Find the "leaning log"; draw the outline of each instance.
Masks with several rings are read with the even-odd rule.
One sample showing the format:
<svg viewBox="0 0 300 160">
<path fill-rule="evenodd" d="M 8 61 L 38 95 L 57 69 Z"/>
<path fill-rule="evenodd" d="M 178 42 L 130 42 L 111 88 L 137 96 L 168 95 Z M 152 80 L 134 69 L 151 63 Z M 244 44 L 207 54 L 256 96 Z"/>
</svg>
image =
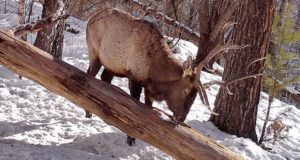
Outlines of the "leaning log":
<svg viewBox="0 0 300 160">
<path fill-rule="evenodd" d="M 16 39 L 12 33 L 8 32 L 0 31 L 0 63 L 9 69 L 23 76 L 35 81 L 51 91 L 66 98 L 75 104 L 94 113 L 107 123 L 118 128 L 129 135 L 135 137 L 148 143 L 167 153 L 174 158 L 182 160 L 188 160 L 203 159 L 207 160 L 242 159 L 237 155 L 229 150 L 190 128 L 176 125 L 169 120 L 162 119 L 159 115 L 159 112 L 148 108 L 138 101 L 132 98 L 119 88 L 99 80 L 60 60 L 54 58 L 49 54 L 41 50 L 26 42 Z"/>
</svg>

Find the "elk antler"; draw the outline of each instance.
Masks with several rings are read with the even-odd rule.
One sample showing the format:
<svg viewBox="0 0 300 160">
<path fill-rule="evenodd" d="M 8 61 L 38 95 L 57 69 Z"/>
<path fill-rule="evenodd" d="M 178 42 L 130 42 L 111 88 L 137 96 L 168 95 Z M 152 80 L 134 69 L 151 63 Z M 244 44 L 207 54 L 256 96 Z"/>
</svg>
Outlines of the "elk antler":
<svg viewBox="0 0 300 160">
<path fill-rule="evenodd" d="M 182 76 L 183 77 L 188 76 L 192 76 L 193 74 L 192 61 L 192 57 L 190 56 L 189 55 L 187 59 L 183 64 L 183 66 L 184 72 Z"/>
<path fill-rule="evenodd" d="M 203 61 L 196 66 L 196 71 L 195 69 L 196 75 L 195 85 L 197 89 L 201 100 L 203 104 L 207 106 L 210 112 L 215 115 L 219 115 L 210 109 L 209 104 L 207 96 L 205 89 L 210 87 L 211 86 L 216 84 L 221 86 L 220 87 L 226 90 L 226 91 L 229 95 L 233 95 L 233 93 L 229 90 L 228 85 L 242 80 L 251 78 L 255 78 L 259 76 L 263 75 L 263 73 L 259 73 L 250 75 L 245 75 L 247 76 L 240 77 L 226 81 L 213 81 L 206 83 L 203 85 L 200 80 L 200 75 L 202 70 L 206 62 L 207 64 L 210 59 L 208 58 L 213 58 L 213 56 L 218 54 L 226 49 L 240 49 L 247 47 L 247 44 L 246 46 L 230 45 L 226 48 L 227 45 L 223 45 L 225 46 L 219 46 L 213 49 Z M 265 57 L 261 58 L 260 58 L 253 61 L 247 65 L 247 70 L 253 64 L 257 62 L 265 59 Z"/>
<path fill-rule="evenodd" d="M 196 80 L 195 83 L 195 85 L 199 94 L 199 96 L 202 102 L 206 107 L 207 105 L 208 110 L 213 114 L 215 115 L 219 115 L 219 114 L 213 111 L 210 107 L 210 106 L 207 95 L 205 89 L 200 81 L 201 80 Z"/>
<path fill-rule="evenodd" d="M 246 45 L 247 46 L 234 45 L 230 45 L 227 44 L 223 45 L 219 45 L 210 51 L 208 55 L 206 56 L 204 60 L 199 63 L 194 69 L 195 74 L 196 72 L 196 77 L 195 82 L 194 84 L 197 89 L 201 100 L 203 104 L 207 106 L 208 109 L 212 114 L 217 115 L 219 115 L 213 111 L 212 110 L 209 106 L 210 106 L 209 103 L 208 98 L 206 93 L 205 88 L 201 82 L 200 79 L 200 75 L 202 70 L 208 63 L 211 59 L 222 52 L 222 51 L 230 49 L 242 49 L 248 46 Z"/>
<path fill-rule="evenodd" d="M 249 69 L 252 64 L 253 66 L 253 64 L 266 59 L 268 57 L 261 57 L 263 58 L 259 58 L 255 60 L 254 60 L 248 64 L 248 65 L 246 69 L 246 74 L 248 74 Z"/>
<path fill-rule="evenodd" d="M 224 37 L 226 32 L 230 26 L 236 25 L 238 23 L 236 22 L 230 22 L 232 21 L 225 23 L 223 27 L 221 28 L 220 33 L 221 36 L 220 36 L 214 40 L 216 43 L 217 44 L 221 44 L 219 43 L 226 44 L 226 38 Z M 217 75 L 222 76 L 221 70 L 220 72 L 218 69 L 216 69 L 210 68 L 208 65 L 203 67 L 206 67 L 204 68 L 211 72 Z M 213 57 L 217 55 L 218 53 L 217 54 L 213 56 Z M 232 48 L 227 48 L 230 49 Z M 246 47 L 245 45 L 244 47 Z M 234 49 L 233 47 L 232 49 Z"/>
<path fill-rule="evenodd" d="M 220 87 L 226 90 L 226 91 L 229 95 L 233 95 L 233 93 L 229 90 L 228 85 L 234 83 L 238 81 L 245 80 L 243 79 L 255 78 L 264 74 L 263 72 L 261 73 L 254 74 L 250 75 L 247 74 L 249 74 L 248 71 L 251 65 L 253 65 L 253 64 L 263 60 L 267 58 L 265 57 L 261 57 L 263 58 L 259 58 L 254 60 L 247 65 L 246 70 L 246 76 L 240 77 L 226 81 L 212 81 L 204 84 L 204 88 L 208 88 L 213 85 L 218 84 L 216 85 L 220 85 Z"/>
<path fill-rule="evenodd" d="M 233 25 L 238 24 L 235 22 L 229 22 L 225 23 L 220 32 L 221 36 L 220 35 L 219 41 L 216 46 L 216 47 L 213 48 L 203 60 L 194 67 L 194 72 L 196 75 L 195 79 L 194 84 L 198 91 L 199 96 L 203 104 L 207 106 L 208 109 L 212 114 L 217 115 L 219 115 L 213 111 L 210 107 L 207 95 L 205 89 L 206 88 L 209 86 L 209 82 L 205 85 L 202 84 L 200 80 L 200 75 L 203 68 L 206 67 L 210 60 L 219 54 L 226 50 L 233 49 L 242 49 L 246 47 L 248 47 L 248 45 L 240 46 L 242 45 L 237 45 L 225 44 L 224 40 L 224 36 L 228 28 Z M 228 93 L 231 93 L 227 86 L 228 84 L 224 82 L 215 82 L 215 81 L 211 83 L 214 84 L 218 84 L 225 87 L 226 88 Z M 233 82 L 227 82 L 230 83 L 235 83 Z M 220 42 L 221 40 L 221 44 Z"/>
<path fill-rule="evenodd" d="M 229 95 L 233 95 L 233 93 L 229 90 L 228 85 L 242 80 L 251 78 L 255 78 L 259 76 L 263 75 L 263 73 L 257 73 L 257 74 L 242 76 L 244 77 L 240 77 L 226 81 L 212 81 L 204 84 L 204 87 L 207 88 L 208 88 L 213 85 L 216 84 L 221 86 L 221 88 L 226 89 L 226 90 Z"/>
</svg>

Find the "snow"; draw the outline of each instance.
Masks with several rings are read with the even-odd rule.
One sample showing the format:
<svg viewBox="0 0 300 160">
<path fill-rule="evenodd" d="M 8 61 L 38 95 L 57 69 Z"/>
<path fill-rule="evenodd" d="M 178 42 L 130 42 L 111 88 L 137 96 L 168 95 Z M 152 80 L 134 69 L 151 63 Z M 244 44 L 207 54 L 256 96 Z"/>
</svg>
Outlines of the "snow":
<svg viewBox="0 0 300 160">
<path fill-rule="evenodd" d="M 136 146 L 130 147 L 125 143 L 126 135 L 118 129 L 105 123 L 99 118 L 94 116 L 90 119 L 85 118 L 84 110 L 65 99 L 52 93 L 36 83 L 24 78 L 21 81 L 16 74 L 0 66 L 0 160 L 17 160 L 21 159 L 28 160 L 63 160 L 67 159 L 74 160 L 141 160 L 171 160 L 172 158 L 158 149 L 138 140 Z M 237 137 L 220 131 L 209 120 L 210 112 L 201 103 L 197 96 L 186 121 L 194 129 L 211 138 L 221 144 L 243 156 L 245 159 L 268 160 L 300 159 L 300 111 L 295 106 L 286 104 L 278 100 L 274 101 L 271 118 L 276 118 L 280 113 L 283 122 L 289 126 L 289 132 L 288 137 L 274 144 L 270 142 L 265 145 L 273 150 L 267 151 L 258 146 L 249 139 Z M 64 51 L 63 60 L 71 64 L 84 71 L 86 71 L 88 67 L 87 49 L 85 39 L 85 23 L 73 18 L 67 20 L 81 32 L 76 35 L 65 32 Z M 180 41 L 174 50 L 175 56 L 181 61 L 190 55 L 195 56 L 198 48 L 191 43 L 184 41 Z M 262 93 L 258 111 L 257 128 L 258 135 L 260 133 L 268 102 L 268 94 Z M 17 16 L 0 12 L 0 29 L 5 29 L 9 28 L 17 23 Z M 127 80 L 123 78 L 114 78 L 113 83 L 123 89 L 128 93 Z M 219 88 L 218 86 L 213 86 L 208 90 L 209 104 L 213 104 L 214 100 Z M 202 76 L 202 81 L 206 82 L 214 80 L 221 80 L 221 77 L 213 75 L 204 72 Z M 169 113 L 165 103 L 154 103 L 155 106 Z"/>
</svg>

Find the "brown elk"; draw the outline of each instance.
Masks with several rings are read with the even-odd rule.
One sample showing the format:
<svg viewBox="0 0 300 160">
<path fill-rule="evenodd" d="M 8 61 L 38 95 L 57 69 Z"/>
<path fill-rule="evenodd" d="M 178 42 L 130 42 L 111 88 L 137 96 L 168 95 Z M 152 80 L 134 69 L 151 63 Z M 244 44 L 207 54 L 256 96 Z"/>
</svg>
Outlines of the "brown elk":
<svg viewBox="0 0 300 160">
<path fill-rule="evenodd" d="M 87 40 L 89 59 L 89 63 L 88 74 L 94 76 L 97 74 L 102 65 L 105 68 L 100 79 L 110 83 L 114 76 L 125 77 L 129 78 L 129 84 L 130 94 L 139 101 L 141 92 L 143 86 L 145 93 L 145 104 L 151 108 L 153 100 L 160 101 L 165 100 L 169 108 L 173 113 L 173 119 L 177 122 L 184 122 L 198 91 L 202 101 L 205 105 L 209 105 L 204 88 L 199 79 L 202 68 L 205 67 L 209 60 L 216 55 L 226 49 L 238 49 L 243 47 L 232 45 L 221 45 L 217 47 L 201 62 L 197 65 L 193 67 L 191 56 L 182 65 L 172 57 L 172 53 L 168 45 L 160 31 L 151 23 L 141 19 L 136 18 L 122 11 L 115 9 L 109 9 L 95 13 L 88 21 L 87 28 Z M 134 138 L 128 137 L 127 141 L 129 145 L 134 145 Z M 87 110 L 85 116 L 90 117 L 91 113 Z"/>
</svg>

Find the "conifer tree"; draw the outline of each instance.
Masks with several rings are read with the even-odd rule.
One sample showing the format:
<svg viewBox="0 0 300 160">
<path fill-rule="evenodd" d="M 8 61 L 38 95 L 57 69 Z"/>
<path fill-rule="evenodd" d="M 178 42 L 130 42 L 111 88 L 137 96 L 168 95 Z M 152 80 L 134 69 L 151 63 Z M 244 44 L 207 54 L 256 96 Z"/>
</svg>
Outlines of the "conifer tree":
<svg viewBox="0 0 300 160">
<path fill-rule="evenodd" d="M 272 27 L 272 42 L 277 49 L 270 51 L 276 53 L 268 53 L 266 60 L 266 68 L 265 70 L 267 74 L 264 77 L 264 86 L 269 96 L 268 105 L 266 116 L 263 126 L 261 135 L 258 143 L 261 145 L 265 138 L 266 138 L 265 133 L 269 119 L 271 108 L 272 103 L 279 93 L 282 90 L 286 87 L 298 82 L 300 82 L 300 74 L 292 77 L 287 77 L 288 74 L 294 71 L 300 67 L 300 63 L 298 55 L 289 50 L 291 44 L 296 42 L 300 40 L 300 30 L 295 31 L 294 25 L 292 17 L 292 6 L 287 3 L 281 17 L 277 12 L 275 15 Z"/>
</svg>

